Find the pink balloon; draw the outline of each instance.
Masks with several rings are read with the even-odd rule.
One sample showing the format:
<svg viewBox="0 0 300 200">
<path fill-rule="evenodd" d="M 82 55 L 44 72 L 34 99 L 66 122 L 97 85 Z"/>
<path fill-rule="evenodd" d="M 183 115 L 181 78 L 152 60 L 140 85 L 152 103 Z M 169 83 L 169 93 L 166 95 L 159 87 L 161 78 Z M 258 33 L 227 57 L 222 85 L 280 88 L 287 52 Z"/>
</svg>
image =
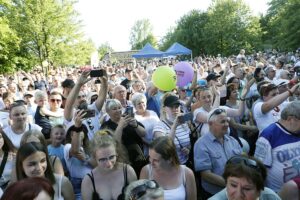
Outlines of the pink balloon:
<svg viewBox="0 0 300 200">
<path fill-rule="evenodd" d="M 183 87 L 185 86 L 193 80 L 194 72 L 194 70 L 192 66 L 187 62 L 178 62 L 174 67 L 175 72 L 176 70 L 177 80 L 177 84 L 175 84 L 179 87 Z"/>
</svg>

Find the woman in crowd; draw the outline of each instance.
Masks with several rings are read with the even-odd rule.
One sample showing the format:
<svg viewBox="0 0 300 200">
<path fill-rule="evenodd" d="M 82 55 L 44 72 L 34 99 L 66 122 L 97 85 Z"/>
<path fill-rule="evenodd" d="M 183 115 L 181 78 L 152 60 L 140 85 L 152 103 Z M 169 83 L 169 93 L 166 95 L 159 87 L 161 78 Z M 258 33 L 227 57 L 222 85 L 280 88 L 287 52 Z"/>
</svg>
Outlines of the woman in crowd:
<svg viewBox="0 0 300 200">
<path fill-rule="evenodd" d="M 40 177 L 30 177 L 32 178 L 27 178 L 14 183 L 9 186 L 5 191 L 1 199 L 2 200 L 53 200 L 55 192 L 50 181 L 44 178 Z"/>
<path fill-rule="evenodd" d="M 179 159 L 176 152 L 176 148 L 173 140 L 169 137 L 158 137 L 150 144 L 149 157 L 150 164 L 144 166 L 141 172 L 140 179 L 144 179 L 155 180 L 164 190 L 164 200 L 196 200 L 196 187 L 195 178 L 192 170 L 183 165 L 180 165 Z"/>
<path fill-rule="evenodd" d="M 97 133 L 93 139 L 90 144 L 92 151 L 92 155 L 97 162 L 97 167 L 92 170 L 89 174 L 84 177 L 81 187 L 83 200 L 117 199 L 120 200 L 124 199 L 124 190 L 127 185 L 131 182 L 137 179 L 136 175 L 132 167 L 124 163 L 123 162 L 124 157 L 120 148 L 110 132 L 107 130 L 102 130 Z"/>
<path fill-rule="evenodd" d="M 40 143 L 46 147 L 47 147 L 47 143 L 45 138 L 41 131 L 35 130 L 32 130 L 25 132 L 24 135 L 23 134 L 20 145 L 31 142 L 36 142 Z M 49 155 L 49 157 L 50 163 L 54 173 L 64 175 L 64 171 L 63 166 L 61 161 L 57 156 L 53 156 Z"/>
<path fill-rule="evenodd" d="M 4 190 L 11 179 L 11 173 L 12 171 L 15 166 L 15 156 L 16 150 L 13 146 L 11 142 L 4 133 L 0 131 L 0 186 L 2 190 Z"/>
<path fill-rule="evenodd" d="M 268 188 L 264 187 L 264 183 L 267 175 L 267 171 L 265 167 L 261 162 L 254 158 L 246 156 L 242 156 L 234 156 L 227 161 L 223 175 L 226 182 L 226 188 L 221 191 L 213 196 L 208 200 L 234 200 L 238 199 L 257 200 L 257 199 L 262 200 L 266 200 L 270 199 L 275 200 L 280 200 L 280 198 L 275 192 Z"/>
<path fill-rule="evenodd" d="M 202 87 L 197 90 L 197 92 L 196 97 L 197 95 L 200 102 L 201 102 L 202 106 L 194 111 L 193 115 L 195 124 L 197 125 L 198 137 L 209 132 L 209 127 L 207 122 L 208 120 L 208 114 L 211 110 L 220 106 L 220 96 L 219 91 L 216 90 L 214 85 L 210 87 L 213 89 L 211 89 L 206 87 Z M 244 86 L 240 99 L 241 101 L 238 109 L 229 108 L 227 107 L 222 107 L 226 110 L 228 117 L 236 117 L 241 116 L 244 114 L 245 106 L 245 97 L 248 92 L 250 87 L 253 83 L 254 80 L 247 82 L 247 84 L 245 88 Z"/>
<path fill-rule="evenodd" d="M 142 123 L 145 128 L 146 134 L 143 138 L 144 140 L 144 152 L 146 157 L 148 154 L 148 146 L 151 141 L 152 143 L 153 137 L 153 130 L 154 126 L 158 121 L 159 123 L 159 119 L 157 115 L 154 111 L 146 109 L 147 101 L 146 97 L 144 94 L 140 93 L 135 93 L 132 97 L 132 102 L 136 111 L 135 114 L 135 119 L 140 122 Z"/>
<path fill-rule="evenodd" d="M 74 194 L 72 186 L 69 180 L 65 177 L 61 175 L 55 174 L 53 173 L 48 154 L 46 146 L 45 146 L 40 143 L 30 142 L 31 143 L 26 143 L 22 145 L 18 151 L 16 161 L 16 167 L 17 181 L 22 180 L 29 177 L 44 177 L 50 181 L 55 191 L 55 199 L 74 200 Z"/>
<path fill-rule="evenodd" d="M 189 135 L 191 132 L 187 122 L 185 121 L 181 121 L 180 118 L 182 114 L 180 112 L 180 103 L 179 98 L 172 93 L 167 93 L 162 97 L 162 102 L 163 106 L 161 110 L 161 121 L 156 124 L 153 129 L 155 139 L 156 138 L 162 136 L 169 136 L 175 144 L 178 157 L 181 164 L 186 164 L 188 160 L 191 148 L 190 137 Z"/>
<path fill-rule="evenodd" d="M 143 141 L 142 139 L 145 135 L 145 130 L 142 124 L 136 120 L 133 116 L 125 113 L 122 116 L 122 107 L 121 102 L 115 99 L 107 100 L 105 107 L 106 111 L 110 118 L 110 119 L 102 124 L 101 129 L 109 129 L 114 131 L 114 135 L 117 141 L 124 145 L 128 152 L 129 160 L 136 173 L 139 174 L 140 170 L 146 163 L 143 151 Z"/>
</svg>

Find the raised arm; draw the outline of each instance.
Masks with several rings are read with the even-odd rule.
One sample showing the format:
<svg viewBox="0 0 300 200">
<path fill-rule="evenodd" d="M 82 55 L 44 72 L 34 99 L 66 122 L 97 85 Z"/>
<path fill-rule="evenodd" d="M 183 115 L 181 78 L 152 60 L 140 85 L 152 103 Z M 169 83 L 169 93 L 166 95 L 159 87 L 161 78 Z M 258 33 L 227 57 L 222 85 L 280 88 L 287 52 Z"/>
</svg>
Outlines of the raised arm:
<svg viewBox="0 0 300 200">
<path fill-rule="evenodd" d="M 75 102 L 76 99 L 80 90 L 81 86 L 88 82 L 92 78 L 89 78 L 90 71 L 91 70 L 87 71 L 82 72 L 82 73 L 75 85 L 72 89 L 70 93 L 67 98 L 65 105 L 64 112 L 64 117 L 67 121 L 71 121 L 73 116 L 73 110 Z"/>
<path fill-rule="evenodd" d="M 293 95 L 293 94 L 299 86 L 300 84 L 300 83 L 298 83 L 295 85 L 290 89 L 285 92 L 282 93 L 272 98 L 266 102 L 262 104 L 262 105 L 261 109 L 264 114 L 268 112 L 274 108 L 279 105 L 286 100 L 289 96 Z"/>
<path fill-rule="evenodd" d="M 101 82 L 101 87 L 99 92 L 99 96 L 95 102 L 95 104 L 99 112 L 100 112 L 103 106 L 106 99 L 107 94 L 108 90 L 108 86 L 107 75 L 99 78 Z"/>
</svg>

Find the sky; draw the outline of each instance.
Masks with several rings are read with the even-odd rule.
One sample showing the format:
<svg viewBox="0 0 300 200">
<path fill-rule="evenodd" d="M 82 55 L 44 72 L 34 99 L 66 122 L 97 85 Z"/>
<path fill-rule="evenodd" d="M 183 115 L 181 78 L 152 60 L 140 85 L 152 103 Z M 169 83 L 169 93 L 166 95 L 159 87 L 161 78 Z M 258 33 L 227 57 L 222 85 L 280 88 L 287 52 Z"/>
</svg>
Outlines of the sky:
<svg viewBox="0 0 300 200">
<path fill-rule="evenodd" d="M 153 35 L 159 40 L 164 36 L 171 27 L 175 27 L 177 21 L 191 10 L 196 9 L 206 11 L 212 0 L 154 0 L 151 1 L 141 0 L 80 0 L 79 1 L 74 8 L 80 13 L 80 18 L 83 24 L 84 32 L 87 38 L 91 38 L 97 47 L 106 42 L 116 51 L 125 51 L 130 50 L 129 37 L 131 28 L 137 20 L 144 19 L 149 19 L 153 27 Z M 268 8 L 267 2 L 270 0 L 243 0 L 248 4 L 255 15 L 266 12 Z"/>
</svg>

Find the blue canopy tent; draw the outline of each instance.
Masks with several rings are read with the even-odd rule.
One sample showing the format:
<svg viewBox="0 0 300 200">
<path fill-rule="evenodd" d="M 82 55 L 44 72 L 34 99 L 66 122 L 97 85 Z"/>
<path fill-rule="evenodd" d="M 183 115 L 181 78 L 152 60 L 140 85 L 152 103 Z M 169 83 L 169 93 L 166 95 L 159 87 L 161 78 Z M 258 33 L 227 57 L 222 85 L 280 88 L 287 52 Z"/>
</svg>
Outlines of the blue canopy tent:
<svg viewBox="0 0 300 200">
<path fill-rule="evenodd" d="M 147 58 L 162 57 L 164 56 L 164 52 L 158 50 L 154 48 L 148 43 L 140 50 L 140 51 L 132 55 L 132 57 L 137 58 Z"/>
<path fill-rule="evenodd" d="M 187 55 L 191 54 L 191 58 L 192 56 L 192 50 L 191 50 L 176 42 L 177 43 L 175 43 L 170 47 L 168 49 L 165 53 L 165 55 L 169 56 L 170 55 Z"/>
</svg>

